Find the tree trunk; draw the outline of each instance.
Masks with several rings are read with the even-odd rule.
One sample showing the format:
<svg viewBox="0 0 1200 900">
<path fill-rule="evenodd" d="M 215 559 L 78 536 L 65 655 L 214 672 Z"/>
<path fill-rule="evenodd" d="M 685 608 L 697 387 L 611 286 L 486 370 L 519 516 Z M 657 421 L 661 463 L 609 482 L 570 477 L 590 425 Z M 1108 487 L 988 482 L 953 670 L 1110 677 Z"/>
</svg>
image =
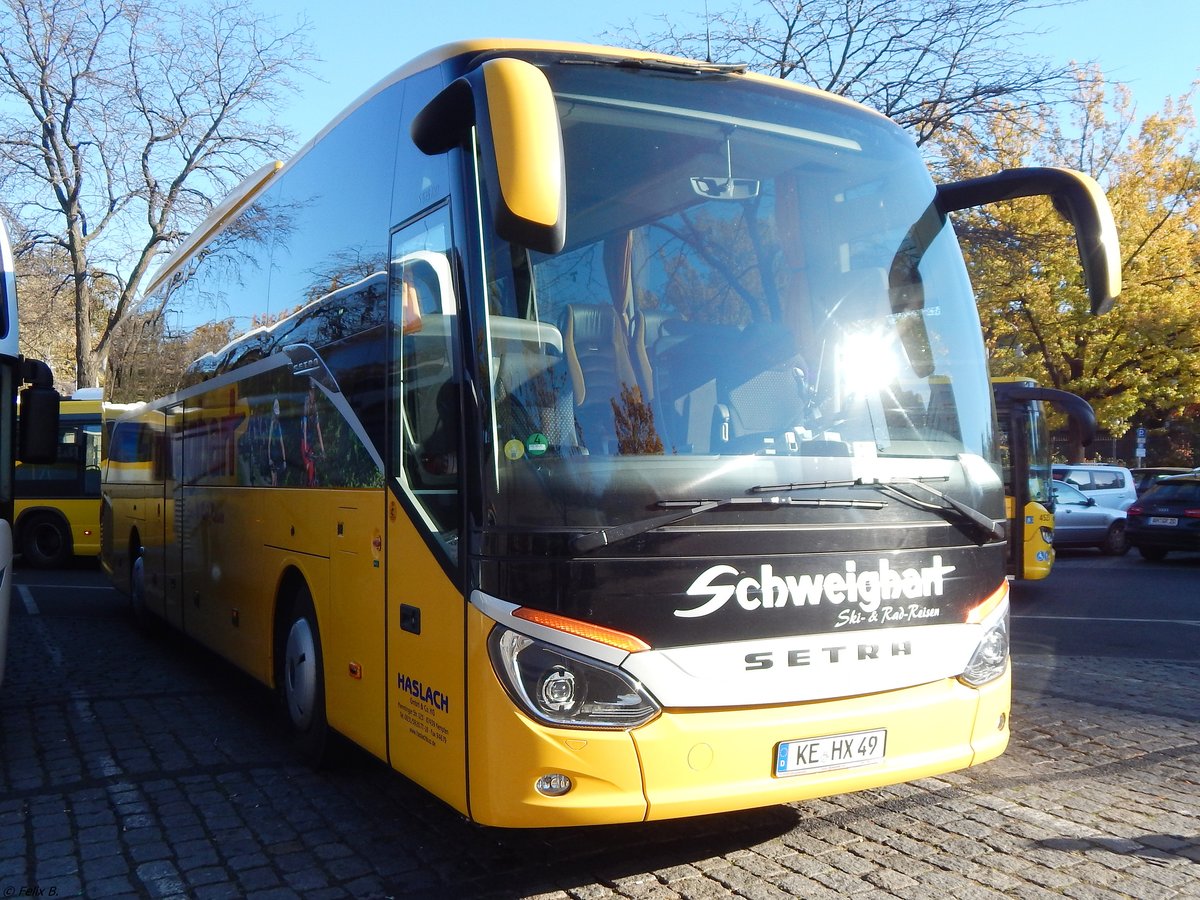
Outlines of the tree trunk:
<svg viewBox="0 0 1200 900">
<path fill-rule="evenodd" d="M 93 349 L 92 296 L 84 237 L 79 222 L 71 222 L 69 233 L 70 253 L 73 271 L 75 314 L 75 324 L 76 388 L 99 386 L 99 374 L 96 355 Z"/>
<path fill-rule="evenodd" d="M 1068 438 L 1065 449 L 1066 458 L 1067 463 L 1076 464 L 1081 463 L 1085 461 L 1085 451 L 1080 432 L 1076 423 L 1073 419 L 1069 421 L 1068 432 Z"/>
</svg>

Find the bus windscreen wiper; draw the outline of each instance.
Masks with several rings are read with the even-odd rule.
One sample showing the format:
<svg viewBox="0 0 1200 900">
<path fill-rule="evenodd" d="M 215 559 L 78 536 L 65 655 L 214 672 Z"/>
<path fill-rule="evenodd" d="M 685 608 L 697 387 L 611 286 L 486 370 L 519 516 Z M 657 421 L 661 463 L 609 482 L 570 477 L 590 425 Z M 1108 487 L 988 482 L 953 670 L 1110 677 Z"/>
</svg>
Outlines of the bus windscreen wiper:
<svg viewBox="0 0 1200 900">
<path fill-rule="evenodd" d="M 901 478 L 885 480 L 859 480 L 861 484 L 872 486 L 887 495 L 909 502 L 923 509 L 938 513 L 948 520 L 969 526 L 969 530 L 975 532 L 974 541 L 981 546 L 990 540 L 1003 541 L 1007 539 L 1003 527 L 981 512 L 916 479 Z M 906 489 L 912 487 L 920 488 L 942 502 L 931 502 L 915 495 Z"/>
<path fill-rule="evenodd" d="M 858 508 L 880 509 L 886 506 L 886 501 L 831 498 L 798 498 L 773 496 L 769 497 L 737 497 L 720 500 L 702 499 L 660 500 L 654 505 L 674 511 L 662 516 L 638 521 L 581 535 L 572 540 L 571 549 L 575 552 L 586 552 L 619 542 L 657 528 L 676 523 L 692 516 L 719 509 L 742 506 L 758 509 L 792 507 Z"/>
<path fill-rule="evenodd" d="M 749 493 L 773 493 L 779 491 L 785 491 L 840 488 L 858 486 L 864 483 L 862 479 L 845 479 L 841 480 L 810 482 L 800 482 L 760 485 L 749 488 Z"/>
<path fill-rule="evenodd" d="M 948 481 L 947 476 L 934 479 L 901 478 L 897 479 L 876 479 L 862 478 L 834 481 L 789 483 L 757 486 L 749 490 L 754 493 L 861 486 L 873 487 L 884 493 L 930 511 L 935 512 L 950 520 L 966 524 L 983 539 L 975 541 L 981 545 L 990 540 L 1006 540 L 1005 532 L 993 520 L 971 507 L 924 483 L 928 480 Z M 934 503 L 917 496 L 897 485 L 919 488 L 933 495 L 940 503 Z"/>
</svg>

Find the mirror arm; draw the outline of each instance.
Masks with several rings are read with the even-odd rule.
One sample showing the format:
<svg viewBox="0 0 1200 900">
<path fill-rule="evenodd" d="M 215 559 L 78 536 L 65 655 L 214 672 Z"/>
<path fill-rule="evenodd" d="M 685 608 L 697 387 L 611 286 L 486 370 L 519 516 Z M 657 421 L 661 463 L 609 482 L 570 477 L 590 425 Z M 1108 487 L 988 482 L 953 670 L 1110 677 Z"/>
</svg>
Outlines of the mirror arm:
<svg viewBox="0 0 1200 900">
<path fill-rule="evenodd" d="M 1100 314 L 1108 310 L 1121 289 L 1119 242 L 1110 207 L 1100 186 L 1087 175 L 1070 169 L 1051 167 L 1030 167 L 1004 170 L 991 175 L 938 185 L 935 202 L 942 213 L 1030 196 L 1049 196 L 1058 212 L 1074 226 L 1092 314 Z"/>
<path fill-rule="evenodd" d="M 468 134 L 476 119 L 474 93 L 470 84 L 466 78 L 459 78 L 445 88 L 415 115 L 409 130 L 415 145 L 426 155 L 433 156 L 444 153 L 466 142 Z"/>
<path fill-rule="evenodd" d="M 1041 401 L 1054 404 L 1074 422 L 1079 430 L 1082 445 L 1087 446 L 1094 440 L 1098 425 L 1094 410 L 1088 401 L 1078 395 L 1058 389 L 1042 387 L 1016 387 L 1009 392 L 1012 399 L 1020 401 Z"/>
</svg>

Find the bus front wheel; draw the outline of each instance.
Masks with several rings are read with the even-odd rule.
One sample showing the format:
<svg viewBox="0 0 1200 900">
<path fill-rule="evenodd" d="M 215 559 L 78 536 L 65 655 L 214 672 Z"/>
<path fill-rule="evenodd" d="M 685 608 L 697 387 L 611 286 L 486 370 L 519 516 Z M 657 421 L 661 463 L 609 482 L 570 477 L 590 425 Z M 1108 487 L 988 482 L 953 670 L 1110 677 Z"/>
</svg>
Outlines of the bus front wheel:
<svg viewBox="0 0 1200 900">
<path fill-rule="evenodd" d="M 300 754 L 310 765 L 319 766 L 324 762 L 328 736 L 325 702 L 323 660 L 314 607 L 308 587 L 301 587 L 293 600 L 283 622 L 279 660 L 278 682 L 290 729 Z"/>
<path fill-rule="evenodd" d="M 69 527 L 60 519 L 51 515 L 40 515 L 26 522 L 22 530 L 21 550 L 23 558 L 28 564 L 41 569 L 59 567 L 67 563 L 72 554 Z"/>
<path fill-rule="evenodd" d="M 135 624 L 140 628 L 146 629 L 150 624 L 150 616 L 145 594 L 145 576 L 144 553 L 139 544 L 131 554 L 129 587 L 130 609 Z"/>
</svg>

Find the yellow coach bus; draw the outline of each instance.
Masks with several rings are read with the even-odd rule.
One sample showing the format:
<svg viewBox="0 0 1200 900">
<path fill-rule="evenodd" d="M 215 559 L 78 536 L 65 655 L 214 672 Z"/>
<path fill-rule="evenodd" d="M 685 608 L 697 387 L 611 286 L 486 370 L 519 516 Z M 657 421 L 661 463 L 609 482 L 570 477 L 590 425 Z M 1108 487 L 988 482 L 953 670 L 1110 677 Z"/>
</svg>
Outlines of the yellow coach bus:
<svg viewBox="0 0 1200 900">
<path fill-rule="evenodd" d="M 1106 308 L 1119 288 L 1112 214 L 1094 181 L 1064 169 L 1018 170 L 935 188 L 910 137 L 887 119 L 841 99 L 728 67 L 583 45 L 482 41 L 447 46 L 412 61 L 362 97 L 289 161 L 257 172 L 161 267 L 148 294 L 187 330 L 211 318 L 233 328 L 234 339 L 191 365 L 177 394 L 147 402 L 116 421 L 104 487 L 103 562 L 139 614 L 161 617 L 280 691 L 300 747 L 319 758 L 330 729 L 350 738 L 475 821 L 504 827 L 634 822 L 787 802 L 922 777 L 981 763 L 1005 749 L 1010 697 L 1004 503 L 987 366 L 974 299 L 948 212 L 1011 197 L 1051 193 L 1076 224 L 1094 309 Z"/>
<path fill-rule="evenodd" d="M 80 389 L 61 401 L 56 457 L 47 463 L 24 463 L 17 466 L 15 474 L 15 544 L 25 563 L 38 568 L 60 567 L 75 557 L 96 557 L 100 551 L 99 513 L 100 509 L 102 402 L 100 388 Z"/>
<path fill-rule="evenodd" d="M 1009 575 L 1021 580 L 1041 580 L 1049 575 L 1055 559 L 1053 544 L 1054 512 L 1051 448 L 1044 404 L 1051 403 L 1064 411 L 1084 446 L 1094 438 L 1097 423 L 1093 409 L 1087 401 L 1077 395 L 1062 390 L 1040 387 L 1035 380 L 1017 376 L 992 378 L 999 430 L 1009 532 Z"/>
</svg>

